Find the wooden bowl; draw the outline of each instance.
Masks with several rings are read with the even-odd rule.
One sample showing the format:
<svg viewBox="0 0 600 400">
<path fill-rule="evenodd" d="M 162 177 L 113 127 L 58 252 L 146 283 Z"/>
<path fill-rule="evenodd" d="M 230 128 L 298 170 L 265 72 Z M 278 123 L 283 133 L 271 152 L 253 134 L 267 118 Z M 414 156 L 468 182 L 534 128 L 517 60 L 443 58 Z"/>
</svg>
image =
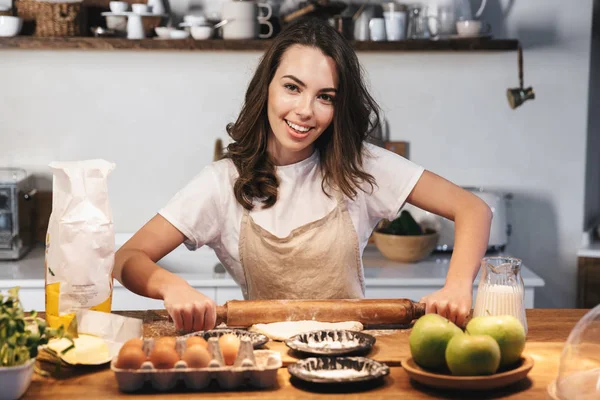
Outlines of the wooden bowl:
<svg viewBox="0 0 600 400">
<path fill-rule="evenodd" d="M 411 357 L 404 360 L 401 364 L 411 379 L 428 386 L 441 389 L 473 390 L 489 390 L 497 388 L 504 387 L 517 382 L 525 378 L 534 365 L 533 358 L 528 355 L 523 355 L 518 366 L 510 370 L 497 373 L 492 375 L 482 376 L 455 376 L 448 374 L 434 373 L 426 370 L 417 365 Z"/>
<path fill-rule="evenodd" d="M 379 232 L 374 232 L 373 235 L 376 246 L 386 258 L 394 261 L 403 262 L 414 262 L 419 261 L 429 256 L 436 247 L 439 237 L 439 233 L 434 233 L 416 236 L 406 236 L 387 234 Z"/>
</svg>

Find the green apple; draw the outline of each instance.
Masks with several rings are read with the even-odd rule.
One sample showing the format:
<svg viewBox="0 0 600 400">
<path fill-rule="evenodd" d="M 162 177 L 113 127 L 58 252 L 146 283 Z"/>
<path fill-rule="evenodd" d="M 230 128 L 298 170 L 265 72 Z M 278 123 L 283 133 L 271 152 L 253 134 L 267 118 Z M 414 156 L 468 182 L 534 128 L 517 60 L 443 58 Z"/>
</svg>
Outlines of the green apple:
<svg viewBox="0 0 600 400">
<path fill-rule="evenodd" d="M 458 334 L 462 334 L 462 330 L 447 319 L 437 314 L 431 313 L 419 318 L 414 325 L 409 336 L 409 343 L 411 354 L 415 362 L 421 367 L 431 369 L 440 369 L 446 366 L 445 356 L 446 347 L 451 338 Z"/>
<path fill-rule="evenodd" d="M 500 366 L 503 367 L 509 366 L 517 362 L 520 358 L 525 346 L 526 336 L 524 328 L 522 324 L 516 317 L 509 315 L 503 315 L 499 316 L 481 316 L 473 318 L 466 326 L 466 332 L 473 335 L 488 335 L 495 339 L 500 348 L 501 354 L 501 359 Z"/>
<path fill-rule="evenodd" d="M 499 345 L 490 335 L 472 335 L 465 333 L 463 334 L 454 336 L 449 342 L 446 349 L 445 356 L 448 367 L 453 375 L 468 376 L 488 375 L 493 374 L 498 370 L 501 358 Z"/>
</svg>

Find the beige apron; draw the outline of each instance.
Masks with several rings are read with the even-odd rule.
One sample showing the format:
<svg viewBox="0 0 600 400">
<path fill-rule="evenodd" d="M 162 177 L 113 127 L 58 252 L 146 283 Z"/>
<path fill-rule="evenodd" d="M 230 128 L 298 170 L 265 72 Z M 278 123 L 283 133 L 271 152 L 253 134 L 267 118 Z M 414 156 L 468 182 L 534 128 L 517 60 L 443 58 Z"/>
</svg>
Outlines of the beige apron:
<svg viewBox="0 0 600 400">
<path fill-rule="evenodd" d="M 249 300 L 264 299 L 347 299 L 364 297 L 364 285 L 357 234 L 342 197 L 338 194 L 336 207 L 323 218 L 294 229 L 287 238 L 278 238 L 255 223 L 245 208 L 241 223 L 239 247 L 240 261 L 244 271 Z"/>
</svg>

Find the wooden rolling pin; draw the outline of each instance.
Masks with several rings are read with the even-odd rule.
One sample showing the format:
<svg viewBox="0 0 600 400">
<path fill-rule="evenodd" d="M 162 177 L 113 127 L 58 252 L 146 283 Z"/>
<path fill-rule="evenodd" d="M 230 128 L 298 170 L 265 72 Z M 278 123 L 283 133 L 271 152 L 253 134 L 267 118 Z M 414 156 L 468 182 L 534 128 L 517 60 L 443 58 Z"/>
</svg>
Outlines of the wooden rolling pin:
<svg viewBox="0 0 600 400">
<path fill-rule="evenodd" d="M 357 321 L 365 325 L 388 325 L 407 324 L 425 314 L 425 303 L 416 303 L 407 299 L 345 299 L 343 300 L 268 300 L 228 301 L 224 306 L 217 306 L 217 324 L 224 323 L 230 327 L 248 327 L 254 324 L 287 321 L 312 320 L 327 322 Z"/>
</svg>

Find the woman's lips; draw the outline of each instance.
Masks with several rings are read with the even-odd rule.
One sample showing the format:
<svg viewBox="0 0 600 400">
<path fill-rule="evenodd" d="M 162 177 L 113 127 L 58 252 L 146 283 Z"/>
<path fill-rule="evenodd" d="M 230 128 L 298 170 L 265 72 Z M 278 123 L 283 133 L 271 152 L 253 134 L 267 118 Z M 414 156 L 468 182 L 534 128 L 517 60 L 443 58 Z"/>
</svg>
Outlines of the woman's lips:
<svg viewBox="0 0 600 400">
<path fill-rule="evenodd" d="M 289 125 L 287 121 L 285 121 L 285 124 L 289 134 L 294 138 L 297 139 L 302 139 L 306 138 L 309 134 L 312 128 L 305 132 L 301 132 L 293 128 Z"/>
</svg>

